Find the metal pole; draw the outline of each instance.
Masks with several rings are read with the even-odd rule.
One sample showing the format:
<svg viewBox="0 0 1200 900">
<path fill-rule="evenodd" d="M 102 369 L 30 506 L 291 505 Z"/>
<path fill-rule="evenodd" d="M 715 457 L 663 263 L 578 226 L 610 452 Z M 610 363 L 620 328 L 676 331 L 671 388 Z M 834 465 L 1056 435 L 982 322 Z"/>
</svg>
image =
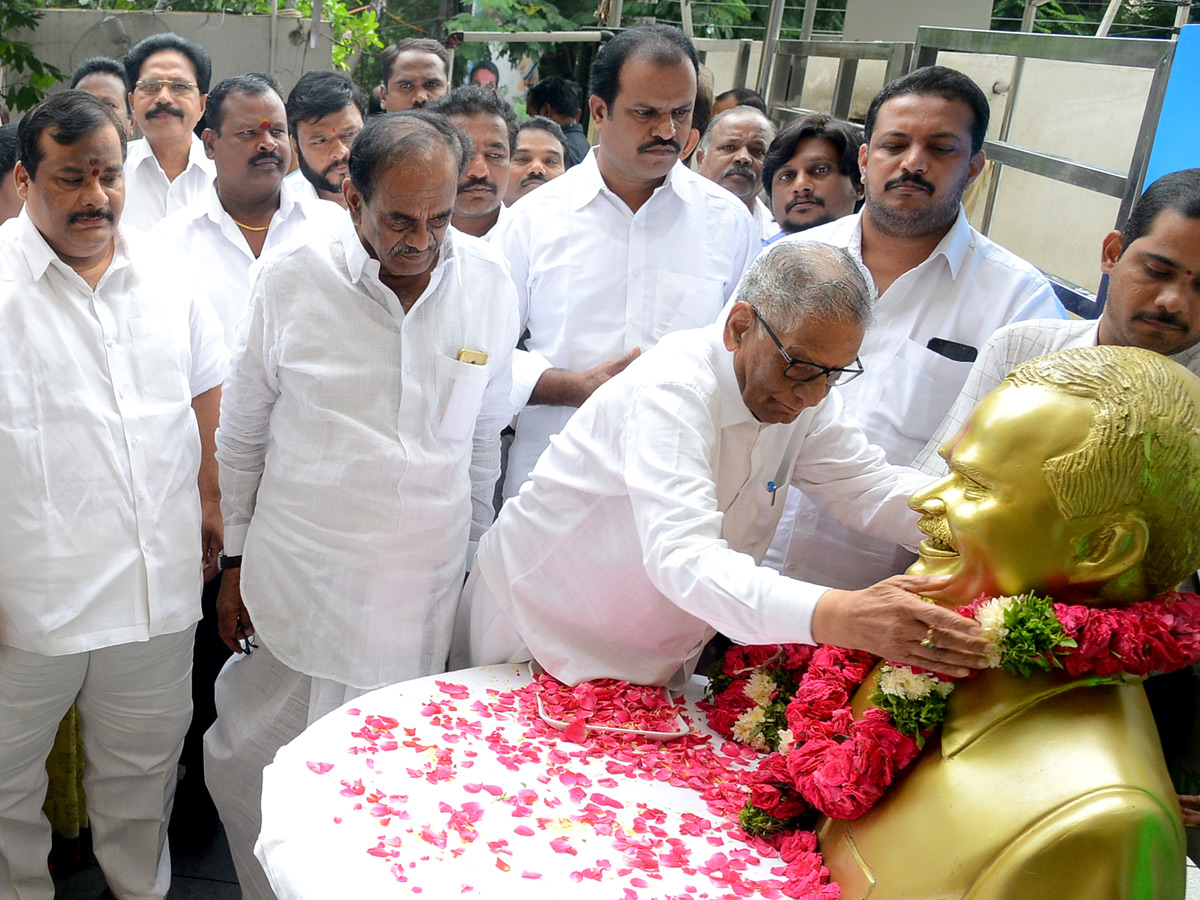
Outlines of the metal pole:
<svg viewBox="0 0 1200 900">
<path fill-rule="evenodd" d="M 778 44 L 785 4 L 785 0 L 771 0 L 767 29 L 764 38 L 757 89 L 761 96 L 766 97 L 772 70 L 776 48 Z M 815 6 L 815 0 L 805 0 L 810 5 Z"/>
<path fill-rule="evenodd" d="M 692 0 L 680 0 L 682 31 L 690 38 L 695 38 L 692 13 Z"/>
<path fill-rule="evenodd" d="M 800 39 L 806 41 L 811 39 L 817 8 L 817 0 L 806 0 L 802 25 Z"/>
<path fill-rule="evenodd" d="M 1097 30 L 1097 37 L 1104 37 L 1108 35 L 1113 23 L 1121 5 L 1121 0 L 1110 0 Z"/>
<path fill-rule="evenodd" d="M 606 22 L 608 27 L 619 28 L 620 26 L 623 8 L 623 0 L 611 0 L 608 15 Z"/>
<path fill-rule="evenodd" d="M 1192 4 L 1192 0 L 1180 0 L 1176 12 L 1175 25 L 1176 33 L 1173 38 L 1178 39 L 1178 30 L 1187 24 Z"/>
</svg>

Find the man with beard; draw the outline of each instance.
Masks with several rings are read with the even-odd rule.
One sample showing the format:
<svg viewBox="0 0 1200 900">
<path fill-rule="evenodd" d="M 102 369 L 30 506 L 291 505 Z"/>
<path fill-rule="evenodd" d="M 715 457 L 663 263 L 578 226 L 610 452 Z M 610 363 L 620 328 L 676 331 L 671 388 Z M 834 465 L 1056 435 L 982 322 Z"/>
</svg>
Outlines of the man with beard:
<svg viewBox="0 0 1200 900">
<path fill-rule="evenodd" d="M 682 166 L 679 158 L 690 135 L 699 66 L 694 46 L 679 29 L 664 25 L 633 27 L 614 38 L 598 53 L 592 67 L 589 106 L 601 143 L 584 161 L 514 205 L 492 238 L 506 255 L 521 304 L 521 327 L 530 333 L 514 364 L 514 405 L 519 412 L 505 480 L 505 497 L 515 496 L 548 443 L 589 395 L 667 332 L 713 323 L 762 245 L 745 205 L 723 188 Z"/>
<path fill-rule="evenodd" d="M 862 195 L 862 182 L 858 159 L 862 136 L 857 126 L 820 114 L 811 114 L 795 118 L 785 126 L 771 143 L 763 163 L 763 182 L 768 194 L 775 219 L 781 229 L 779 237 L 822 225 L 853 213 Z"/>
<path fill-rule="evenodd" d="M 216 683 L 218 719 L 205 737 L 205 774 L 227 835 L 246 900 L 274 897 L 252 849 L 260 831 L 261 772 L 277 751 L 318 717 L 372 688 L 444 671 L 457 601 L 472 547 L 492 520 L 492 492 L 499 469 L 499 433 L 510 419 L 511 354 L 518 338 L 516 298 L 502 258 L 485 243 L 455 231 L 450 224 L 459 180 L 468 160 L 457 130 L 445 117 L 421 109 L 371 119 L 353 143 L 346 191 L 352 225 L 333 241 L 295 243 L 263 263 L 234 352 L 217 441 L 227 554 L 218 606 L 221 635 L 235 653 Z"/>
<path fill-rule="evenodd" d="M 332 201 L 346 208 L 342 186 L 348 170 L 350 148 L 354 138 L 362 130 L 364 119 L 364 103 L 357 87 L 344 73 L 328 71 L 313 71 L 302 75 L 288 96 L 286 108 L 292 150 L 300 169 L 288 176 L 285 184 L 295 194 Z"/>
<path fill-rule="evenodd" d="M 150 36 L 134 46 L 124 58 L 127 87 L 135 124 L 141 129 L 144 138 L 130 143 L 126 166 L 126 203 L 123 224 L 149 230 L 168 213 L 184 207 L 207 189 L 216 171 L 194 130 L 204 113 L 211 75 L 211 61 L 203 47 L 171 33 Z"/>
<path fill-rule="evenodd" d="M 505 205 L 510 206 L 519 198 L 564 173 L 566 169 L 566 160 L 569 149 L 565 135 L 560 127 L 550 119 L 540 116 L 535 116 L 520 123 L 510 165 L 509 186 L 504 201 Z"/>
<path fill-rule="evenodd" d="M 338 234 L 346 225 L 346 213 L 327 202 L 297 197 L 281 188 L 292 157 L 283 102 L 276 85 L 258 73 L 224 79 L 209 94 L 203 142 L 206 154 L 216 164 L 216 177 L 204 194 L 183 209 L 165 218 L 158 230 L 167 239 L 206 262 L 194 274 L 204 293 L 210 298 L 224 326 L 227 345 L 233 346 L 237 325 L 249 299 L 252 266 L 267 250 L 297 239 L 318 240 Z"/>
<path fill-rule="evenodd" d="M 868 270 L 879 293 L 876 324 L 864 340 L 860 356 L 868 374 L 841 390 L 847 411 L 894 464 L 911 465 L 958 396 L 978 349 L 998 327 L 1016 320 L 1066 317 L 1047 279 L 1032 266 L 970 227 L 961 205 L 962 194 L 984 168 L 982 145 L 990 115 L 985 95 L 967 76 L 945 67 L 924 67 L 885 86 L 868 107 L 859 159 L 866 194 L 863 211 L 784 240 L 815 240 L 848 249 Z M 906 549 L 854 533 L 802 498 L 785 513 L 766 561 L 789 576 L 846 589 L 859 589 L 905 569 L 913 558 Z"/>
<path fill-rule="evenodd" d="M 503 200 L 507 192 L 510 174 L 511 149 L 516 143 L 517 125 L 515 112 L 509 103 L 493 90 L 473 85 L 460 88 L 434 102 L 429 108 L 448 117 L 455 126 L 468 137 L 472 148 L 470 160 L 460 179 L 452 224 L 459 231 L 486 239 L 506 211 Z"/>
<path fill-rule="evenodd" d="M 697 169 L 699 173 L 729 190 L 745 204 L 753 217 L 761 238 L 765 240 L 778 233 L 779 228 L 766 205 L 759 200 L 758 196 L 763 183 L 763 161 L 775 134 L 775 128 L 767 117 L 753 108 L 735 108 L 716 114 L 701 139 L 696 153 Z"/>
<path fill-rule="evenodd" d="M 227 357 L 218 322 L 207 302 L 180 276 L 190 263 L 153 237 L 123 227 L 125 129 L 119 116 L 84 90 L 66 90 L 36 106 L 20 121 L 16 182 L 25 210 L 0 227 L 0 502 L 5 510 L 0 529 L 0 768 L 0 892 L 6 897 L 51 898 L 55 891 L 47 865 L 52 830 L 42 810 L 47 782 L 45 764 L 62 716 L 76 702 L 87 764 L 83 777 L 94 852 L 113 896 L 162 900 L 171 884 L 167 833 L 181 744 L 191 715 L 190 674 L 203 571 L 214 575 L 222 532 L 213 442 Z"/>
</svg>

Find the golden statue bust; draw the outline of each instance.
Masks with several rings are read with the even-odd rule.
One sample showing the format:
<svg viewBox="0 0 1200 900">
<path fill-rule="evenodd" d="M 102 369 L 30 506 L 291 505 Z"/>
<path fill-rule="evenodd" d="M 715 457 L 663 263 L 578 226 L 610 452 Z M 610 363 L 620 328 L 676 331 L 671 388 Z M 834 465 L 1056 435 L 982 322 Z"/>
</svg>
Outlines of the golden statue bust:
<svg viewBox="0 0 1200 900">
<path fill-rule="evenodd" d="M 1185 857 L 1182 821 L 1141 683 L 1127 676 L 1073 678 L 1059 672 L 1022 679 L 995 668 L 960 684 L 950 697 L 942 730 L 877 805 L 857 821 L 822 820 L 818 830 L 826 863 L 844 898 L 972 898 L 1088 898 L 1183 898 Z M 1110 606 L 1151 599 L 1200 567 L 1200 379 L 1161 355 L 1132 348 L 1094 347 L 1057 353 L 1023 364 L 981 402 L 960 432 L 942 448 L 950 473 L 911 498 L 926 534 L 914 572 L 954 574 L 955 580 L 940 602 L 961 605 L 977 598 L 1038 591 L 1058 602 Z M 856 710 L 865 707 L 871 687 L 855 696 Z"/>
</svg>

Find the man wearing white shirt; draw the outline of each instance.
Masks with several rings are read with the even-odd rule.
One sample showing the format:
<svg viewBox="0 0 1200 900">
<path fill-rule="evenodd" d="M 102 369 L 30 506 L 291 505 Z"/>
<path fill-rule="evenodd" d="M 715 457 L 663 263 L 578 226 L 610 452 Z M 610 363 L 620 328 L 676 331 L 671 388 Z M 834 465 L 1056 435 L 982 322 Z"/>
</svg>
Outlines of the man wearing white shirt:
<svg viewBox="0 0 1200 900">
<path fill-rule="evenodd" d="M 348 171 L 349 153 L 353 140 L 363 127 L 365 109 L 361 93 L 349 78 L 341 72 L 315 71 L 303 74 L 289 94 L 286 107 L 292 149 L 300 168 L 286 177 L 285 185 L 292 187 L 294 196 L 325 199 L 346 207 L 342 186 Z"/>
<path fill-rule="evenodd" d="M 1200 169 L 1188 169 L 1166 174 L 1149 186 L 1134 206 L 1123 229 L 1110 232 L 1103 240 L 1100 268 L 1109 277 L 1103 311 L 1097 320 L 1042 320 L 1014 323 L 997 331 L 984 346 L 952 408 L 913 465 L 936 477 L 946 474 L 946 464 L 937 451 L 955 436 L 977 403 L 1021 363 L 1057 350 L 1098 345 L 1135 346 L 1164 354 L 1200 376 Z"/>
<path fill-rule="evenodd" d="M 902 575 L 857 593 L 797 582 L 759 565 L 790 486 L 809 493 L 854 526 L 914 545 L 922 538 L 907 495 L 926 482 L 917 471 L 889 465 L 856 426 L 844 420 L 832 383 L 861 374 L 856 355 L 871 313 L 871 290 L 852 258 L 833 247 L 784 243 L 765 251 L 742 281 L 725 323 L 671 334 L 592 395 L 541 457 L 526 488 L 504 507 L 495 526 L 484 536 L 460 611 L 458 637 L 472 665 L 533 658 L 566 684 L 607 677 L 639 683 L 681 685 L 716 629 L 746 643 L 829 642 L 929 668 L 961 672 L 980 663 L 984 645 L 973 624 L 913 595 L 946 585 Z"/>
<path fill-rule="evenodd" d="M 182 260 L 152 237 L 119 226 L 123 202 L 124 127 L 98 98 L 73 89 L 55 95 L 29 112 L 20 124 L 16 180 L 25 211 L 0 228 L 0 502 L 5 511 L 0 528 L 0 776 L 0 896 L 50 900 L 55 892 L 47 867 L 51 828 L 41 811 L 47 784 L 45 765 L 60 719 L 77 702 L 87 764 L 83 778 L 95 853 L 113 895 L 162 899 L 170 885 L 170 858 L 166 842 L 180 748 L 190 717 L 191 650 L 203 577 L 215 573 L 222 533 L 213 440 L 227 355 L 209 304 L 178 280 Z"/>
<path fill-rule="evenodd" d="M 194 130 L 203 116 L 211 75 L 211 60 L 204 47 L 171 33 L 153 35 L 137 43 L 125 57 L 124 64 L 134 122 L 141 130 L 144 138 L 130 143 L 125 172 L 127 196 L 124 224 L 150 231 L 165 215 L 186 205 L 202 193 L 214 176 L 214 168 Z"/>
<path fill-rule="evenodd" d="M 503 201 L 508 189 L 512 149 L 516 142 L 517 122 L 513 107 L 494 90 L 470 84 L 457 89 L 433 102 L 429 108 L 448 117 L 455 126 L 469 138 L 473 153 L 460 181 L 452 224 L 457 230 L 486 240 L 507 211 Z"/>
<path fill-rule="evenodd" d="M 261 647 L 227 663 L 216 684 L 218 720 L 205 736 L 205 777 L 225 825 L 244 898 L 272 897 L 270 886 L 252 851 L 260 826 L 261 771 L 277 750 L 316 718 L 366 690 L 445 670 L 456 604 L 472 547 L 491 521 L 501 430 L 510 418 L 511 353 L 516 341 L 517 303 L 501 258 L 483 242 L 452 230 L 450 220 L 466 154 L 454 126 L 443 116 L 416 110 L 371 120 L 355 140 L 345 189 L 353 224 L 334 242 L 295 245 L 264 262 L 254 286 L 249 313 L 237 336 L 218 438 L 227 555 L 217 614 L 223 639 L 240 654 L 254 636 Z"/>
<path fill-rule="evenodd" d="M 233 346 L 237 326 L 249 299 L 253 263 L 268 250 L 296 240 L 331 241 L 349 224 L 348 215 L 334 204 L 314 199 L 299 199 L 281 188 L 292 156 L 284 105 L 275 87 L 258 74 L 227 78 L 214 87 L 208 99 L 207 127 L 203 136 L 204 149 L 216 166 L 217 176 L 205 193 L 187 207 L 165 218 L 158 229 L 163 236 L 205 263 L 195 271 L 196 282 L 213 303 L 224 327 L 227 346 Z"/>
<path fill-rule="evenodd" d="M 775 136 L 775 127 L 765 115 L 752 107 L 736 107 L 717 114 L 710 122 L 696 149 L 697 172 L 729 190 L 745 204 L 753 217 L 761 239 L 765 241 L 781 230 L 768 207 L 759 197 L 763 182 L 763 164 L 768 148 Z"/>
<path fill-rule="evenodd" d="M 982 145 L 988 122 L 987 98 L 969 78 L 949 68 L 924 67 L 887 85 L 871 102 L 864 124 L 864 143 L 858 152 L 866 195 L 862 212 L 784 239 L 820 241 L 845 248 L 868 269 L 879 293 L 876 325 L 864 340 L 861 355 L 868 374 L 841 391 L 848 412 L 893 464 L 911 464 L 957 397 L 979 347 L 1000 325 L 1024 319 L 1066 317 L 1048 281 L 1033 267 L 970 227 L 960 199 L 984 166 Z M 906 568 L 914 557 L 903 547 L 852 532 L 799 497 L 785 513 L 766 562 L 793 577 L 848 589 L 861 588 Z"/>
<path fill-rule="evenodd" d="M 581 163 L 514 205 L 491 239 L 507 257 L 521 307 L 521 327 L 530 333 L 514 362 L 513 402 L 519 413 L 505 481 L 505 497 L 515 495 L 545 447 L 592 391 L 669 331 L 712 323 L 762 244 L 746 207 L 726 190 L 683 166 L 678 160 L 690 133 L 698 67 L 694 46 L 679 29 L 658 25 L 629 29 L 608 43 L 593 62 L 589 105 L 601 145 Z"/>
</svg>

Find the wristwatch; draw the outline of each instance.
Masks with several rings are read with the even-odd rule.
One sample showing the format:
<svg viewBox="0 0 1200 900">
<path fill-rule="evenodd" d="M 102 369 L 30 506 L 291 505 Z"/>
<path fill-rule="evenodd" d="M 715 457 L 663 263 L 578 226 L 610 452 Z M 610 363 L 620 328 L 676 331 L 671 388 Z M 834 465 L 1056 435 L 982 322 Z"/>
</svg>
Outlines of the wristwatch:
<svg viewBox="0 0 1200 900">
<path fill-rule="evenodd" d="M 223 550 L 219 553 L 218 560 L 218 570 L 222 572 L 227 570 L 240 568 L 242 560 L 242 555 L 232 556 L 226 555 Z"/>
</svg>

